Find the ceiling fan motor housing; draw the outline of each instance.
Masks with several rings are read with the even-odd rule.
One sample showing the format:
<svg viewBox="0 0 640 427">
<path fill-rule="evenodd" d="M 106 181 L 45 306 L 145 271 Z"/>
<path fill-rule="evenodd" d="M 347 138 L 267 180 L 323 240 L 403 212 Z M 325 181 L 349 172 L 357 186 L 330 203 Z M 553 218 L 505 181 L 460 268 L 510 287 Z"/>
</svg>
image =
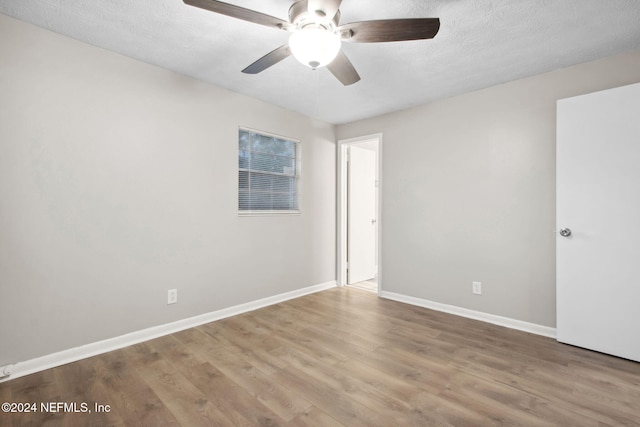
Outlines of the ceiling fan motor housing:
<svg viewBox="0 0 640 427">
<path fill-rule="evenodd" d="M 296 27 L 289 40 L 289 45 L 294 56 L 302 63 L 313 69 L 328 65 L 336 56 L 340 49 L 341 42 L 336 30 L 339 20 L 339 10 L 332 16 L 327 17 L 327 13 L 322 10 L 310 11 L 307 0 L 301 0 L 293 4 L 289 10 L 289 20 Z"/>
<path fill-rule="evenodd" d="M 332 20 L 326 23 L 326 13 L 321 10 L 315 11 L 315 16 L 308 11 L 307 2 L 306 0 L 301 0 L 294 3 L 290 8 L 288 13 L 289 15 L 289 21 L 300 28 L 310 24 L 315 24 L 323 26 L 324 28 L 333 30 L 338 26 L 340 17 L 340 11 L 338 10 Z"/>
</svg>

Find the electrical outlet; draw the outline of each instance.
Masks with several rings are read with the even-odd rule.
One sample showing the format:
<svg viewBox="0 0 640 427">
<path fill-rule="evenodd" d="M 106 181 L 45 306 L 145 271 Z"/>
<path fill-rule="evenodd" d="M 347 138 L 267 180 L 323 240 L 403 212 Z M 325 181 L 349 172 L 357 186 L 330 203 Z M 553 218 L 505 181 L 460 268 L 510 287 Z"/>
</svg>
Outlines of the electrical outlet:
<svg viewBox="0 0 640 427">
<path fill-rule="evenodd" d="M 177 293 L 177 289 L 171 289 L 169 290 L 168 291 L 168 295 L 167 304 L 173 304 L 177 303 L 178 296 Z"/>
<path fill-rule="evenodd" d="M 473 281 L 472 284 L 472 290 L 473 294 L 481 295 L 482 293 L 482 286 L 481 282 Z"/>
</svg>

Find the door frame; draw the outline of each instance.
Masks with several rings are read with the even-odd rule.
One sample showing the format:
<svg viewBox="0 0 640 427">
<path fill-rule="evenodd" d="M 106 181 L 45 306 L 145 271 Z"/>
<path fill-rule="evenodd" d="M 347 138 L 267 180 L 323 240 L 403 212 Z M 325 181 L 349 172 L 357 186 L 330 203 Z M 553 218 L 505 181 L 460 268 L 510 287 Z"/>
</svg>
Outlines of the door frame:
<svg viewBox="0 0 640 427">
<path fill-rule="evenodd" d="M 377 168 L 376 172 L 378 185 L 376 191 L 377 195 L 376 208 L 376 245 L 377 267 L 376 276 L 378 288 L 378 296 L 382 290 L 382 271 L 381 267 L 382 261 L 381 255 L 382 205 L 382 146 L 383 140 L 382 133 L 381 133 L 346 139 L 338 140 L 337 147 L 337 247 L 337 281 L 337 285 L 341 287 L 347 285 L 347 257 L 348 253 L 347 248 L 347 209 L 348 205 L 347 200 L 347 183 L 348 179 L 347 170 L 347 150 L 349 146 L 360 144 L 371 141 L 375 141 L 378 147 L 377 154 Z"/>
</svg>

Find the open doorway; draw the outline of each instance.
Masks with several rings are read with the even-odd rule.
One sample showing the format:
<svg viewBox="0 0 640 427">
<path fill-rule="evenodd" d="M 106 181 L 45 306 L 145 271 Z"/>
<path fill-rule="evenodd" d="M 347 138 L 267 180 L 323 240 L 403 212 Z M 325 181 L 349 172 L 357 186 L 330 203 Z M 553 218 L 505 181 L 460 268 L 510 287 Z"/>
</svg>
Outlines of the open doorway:
<svg viewBox="0 0 640 427">
<path fill-rule="evenodd" d="M 339 179 L 339 221 L 338 284 L 354 286 L 379 293 L 381 288 L 380 261 L 380 190 L 381 134 L 339 141 L 338 145 Z"/>
</svg>

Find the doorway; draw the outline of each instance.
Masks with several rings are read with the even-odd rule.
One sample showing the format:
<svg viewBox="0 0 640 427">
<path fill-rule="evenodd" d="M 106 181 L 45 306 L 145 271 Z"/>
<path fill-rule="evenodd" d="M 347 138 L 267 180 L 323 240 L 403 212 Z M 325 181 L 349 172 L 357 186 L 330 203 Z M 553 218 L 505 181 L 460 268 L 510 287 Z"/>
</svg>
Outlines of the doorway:
<svg viewBox="0 0 640 427">
<path fill-rule="evenodd" d="M 381 288 L 380 265 L 380 196 L 381 134 L 339 141 L 338 146 L 339 218 L 338 235 L 338 282 L 340 286 L 350 285 L 379 293 Z"/>
</svg>

